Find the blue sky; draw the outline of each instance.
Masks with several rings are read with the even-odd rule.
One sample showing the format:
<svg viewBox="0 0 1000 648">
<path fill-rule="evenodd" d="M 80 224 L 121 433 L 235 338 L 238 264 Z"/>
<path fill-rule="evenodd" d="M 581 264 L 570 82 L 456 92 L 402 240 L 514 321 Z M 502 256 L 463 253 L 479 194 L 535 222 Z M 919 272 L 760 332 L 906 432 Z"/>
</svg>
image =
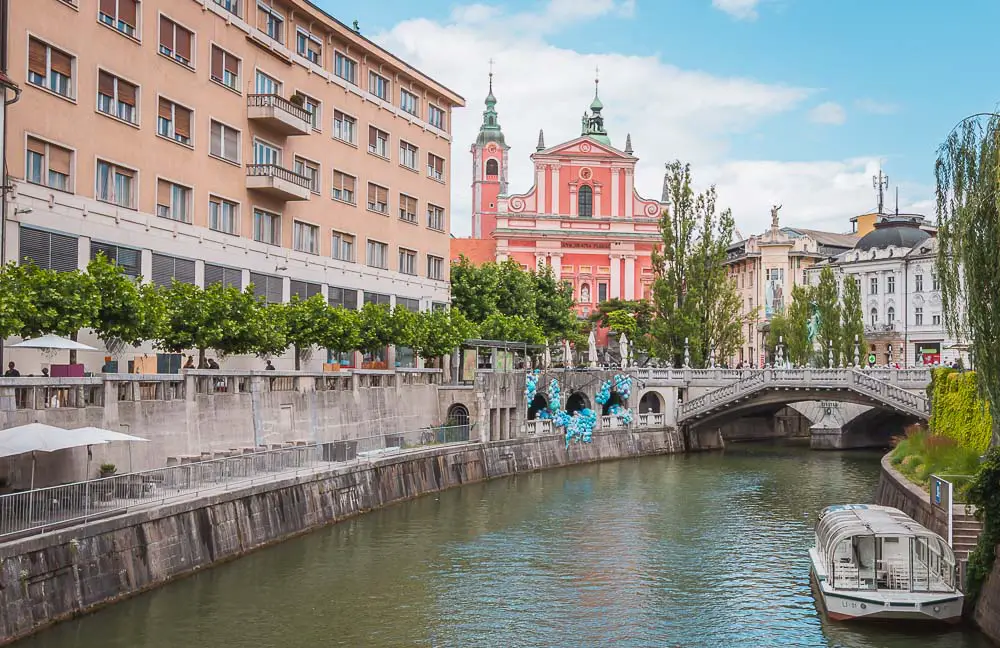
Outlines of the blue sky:
<svg viewBox="0 0 1000 648">
<path fill-rule="evenodd" d="M 744 233 L 763 230 L 769 220 L 768 205 L 782 202 L 782 223 L 846 231 L 849 217 L 875 207 L 871 176 L 881 162 L 894 187 L 899 185 L 901 207 L 932 214 L 934 149 L 960 118 L 996 107 L 995 72 L 998 51 L 993 34 L 1000 18 L 1000 2 L 963 0 L 960 11 L 935 0 L 544 0 L 476 3 L 394 0 L 347 3 L 319 0 L 319 4 L 346 23 L 358 19 L 362 32 L 466 97 L 468 107 L 455 113 L 452 159 L 454 233 L 468 233 L 470 162 L 468 149 L 480 120 L 489 59 L 494 57 L 499 116 L 512 149 L 511 190 L 517 193 L 531 188 L 529 156 L 541 127 L 549 145 L 577 135 L 579 117 L 593 93 L 594 65 L 602 68 L 601 94 L 613 142 L 621 149 L 627 131 L 641 160 L 636 185 L 644 194 L 658 195 L 663 162 L 677 158 L 692 162 L 697 182 L 718 185 L 721 206 L 731 206 Z"/>
</svg>

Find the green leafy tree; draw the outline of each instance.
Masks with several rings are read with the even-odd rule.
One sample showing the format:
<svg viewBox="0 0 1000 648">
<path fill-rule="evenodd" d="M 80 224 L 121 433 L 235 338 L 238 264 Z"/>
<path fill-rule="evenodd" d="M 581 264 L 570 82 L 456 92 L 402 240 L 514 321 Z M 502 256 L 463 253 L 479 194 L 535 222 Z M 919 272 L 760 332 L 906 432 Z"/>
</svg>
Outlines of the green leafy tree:
<svg viewBox="0 0 1000 648">
<path fill-rule="evenodd" d="M 813 354 L 812 344 L 809 340 L 807 326 L 810 315 L 813 290 L 808 286 L 794 285 L 792 292 L 792 299 L 784 310 L 773 315 L 769 323 L 769 330 L 766 341 L 766 349 L 772 362 L 777 362 L 777 345 L 782 344 L 782 358 L 799 366 L 808 366 Z"/>
<path fill-rule="evenodd" d="M 506 315 L 499 313 L 495 313 L 479 326 L 480 333 L 485 339 L 522 342 L 533 344 L 542 344 L 545 340 L 544 335 L 539 327 L 531 318 L 518 315 Z"/>
<path fill-rule="evenodd" d="M 420 321 L 420 314 L 400 306 L 397 306 L 392 310 L 389 322 L 391 344 L 400 347 L 407 347 L 412 348 L 417 338 Z"/>
<path fill-rule="evenodd" d="M 98 316 L 100 298 L 93 279 L 88 275 L 77 270 L 70 272 L 60 272 L 40 269 L 32 263 L 22 266 L 19 282 L 25 298 L 30 304 L 21 317 L 23 325 L 19 335 L 25 338 L 30 338 L 51 333 L 76 340 L 81 329 L 91 327 Z M 77 360 L 77 351 L 69 351 L 69 363 L 74 364 Z"/>
<path fill-rule="evenodd" d="M 451 269 L 451 287 L 452 307 L 464 313 L 469 320 L 477 323 L 483 321 L 497 310 L 497 301 L 499 274 L 496 263 L 485 263 L 478 266 L 462 255 L 457 263 L 453 263 Z"/>
<path fill-rule="evenodd" d="M 337 307 L 328 310 L 325 315 L 326 322 L 322 328 L 322 337 L 317 343 L 337 355 L 350 352 L 359 348 L 361 343 L 360 329 L 361 325 L 361 314 L 355 310 L 350 310 L 343 307 Z"/>
<path fill-rule="evenodd" d="M 426 359 L 434 359 L 448 354 L 461 345 L 465 340 L 473 338 L 477 333 L 475 325 L 468 321 L 460 311 L 453 308 L 445 310 L 433 310 L 420 313 L 412 346 L 419 356 Z"/>
<path fill-rule="evenodd" d="M 296 294 L 291 301 L 281 307 L 286 339 L 288 343 L 293 346 L 295 359 L 295 369 L 299 370 L 305 353 L 314 346 L 320 344 L 326 337 L 325 327 L 329 324 L 328 312 L 331 308 L 321 295 L 315 295 L 302 301 Z"/>
<path fill-rule="evenodd" d="M 966 118 L 951 132 L 939 150 L 935 168 L 938 224 L 936 272 L 941 286 L 943 311 L 949 332 L 956 337 L 969 340 L 982 396 L 989 405 L 993 423 L 993 445 L 1000 445 L 1000 317 L 997 310 L 1000 299 L 1000 283 L 997 271 L 997 242 L 1000 236 L 1000 114 L 987 114 Z"/>
<path fill-rule="evenodd" d="M 637 358 L 641 361 L 643 357 L 648 359 L 653 341 L 651 336 L 654 313 L 653 306 L 648 300 L 624 300 L 615 298 L 599 303 L 596 311 L 590 316 L 590 321 L 604 328 L 612 329 L 611 322 L 611 314 L 617 312 L 627 313 L 636 326 L 632 333 L 626 333 L 632 343 Z"/>
<path fill-rule="evenodd" d="M 10 262 L 0 270 L 0 338 L 6 338 L 20 333 L 24 328 L 24 317 L 28 311 L 33 306 L 28 298 L 29 293 L 24 286 L 24 272 L 23 267 Z"/>
<path fill-rule="evenodd" d="M 496 291 L 496 307 L 499 312 L 506 315 L 536 316 L 536 284 L 532 273 L 524 270 L 518 262 L 511 258 L 495 265 L 498 279 Z"/>
<path fill-rule="evenodd" d="M 156 294 L 155 286 L 147 288 L 125 274 L 123 268 L 101 253 L 88 264 L 87 273 L 93 281 L 99 297 L 98 312 L 91 325 L 96 334 L 111 352 L 116 353 L 128 346 L 135 347 L 155 333 L 157 326 L 155 322 L 161 311 L 155 307 L 152 295 Z M 152 307 L 148 314 L 147 307 Z"/>
<path fill-rule="evenodd" d="M 840 365 L 842 342 L 842 320 L 840 300 L 836 278 L 831 267 L 827 265 L 821 270 L 819 282 L 813 292 L 813 298 L 817 306 L 820 320 L 817 340 L 822 350 L 821 357 L 817 359 L 817 366 L 828 367 L 829 359 L 829 351 L 832 347 L 834 366 Z"/>
<path fill-rule="evenodd" d="M 859 362 L 864 362 L 867 355 L 867 344 L 864 337 L 864 319 L 860 289 L 857 280 L 852 276 L 845 276 L 843 282 L 843 292 L 841 312 L 841 355 L 845 360 L 845 364 L 853 364 L 855 360 L 855 349 L 857 348 Z"/>
<path fill-rule="evenodd" d="M 361 310 L 359 318 L 359 333 L 358 350 L 373 355 L 381 351 L 393 343 L 393 329 L 391 319 L 392 315 L 388 306 L 371 303 L 366 303 Z"/>
<path fill-rule="evenodd" d="M 537 322 L 546 338 L 552 340 L 567 338 L 575 333 L 578 327 L 578 319 L 573 309 L 575 303 L 572 288 L 568 282 L 556 280 L 551 268 L 547 266 L 541 270 L 531 275 L 534 285 L 535 314 Z"/>
<path fill-rule="evenodd" d="M 234 353 L 253 354 L 263 357 L 280 355 L 288 348 L 287 325 L 282 304 L 266 304 L 254 295 L 251 290 L 238 293 L 241 298 L 234 300 L 236 307 L 234 317 L 244 314 L 247 318 L 247 325 L 239 330 L 243 337 L 237 343 L 246 351 L 221 351 L 225 353 Z"/>
</svg>

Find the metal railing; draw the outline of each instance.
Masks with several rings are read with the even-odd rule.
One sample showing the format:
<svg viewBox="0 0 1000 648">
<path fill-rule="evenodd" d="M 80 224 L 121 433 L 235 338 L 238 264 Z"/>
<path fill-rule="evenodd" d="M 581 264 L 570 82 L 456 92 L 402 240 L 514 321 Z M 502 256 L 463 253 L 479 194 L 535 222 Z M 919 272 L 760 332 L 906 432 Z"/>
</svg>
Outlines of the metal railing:
<svg viewBox="0 0 1000 648">
<path fill-rule="evenodd" d="M 288 113 L 293 116 L 306 122 L 307 126 L 311 121 L 311 114 L 307 110 L 276 94 L 249 94 L 247 100 L 248 107 L 271 107 L 276 108 Z"/>
<path fill-rule="evenodd" d="M 246 167 L 247 177 L 267 177 L 274 178 L 292 183 L 303 188 L 312 190 L 312 182 L 310 178 L 275 164 L 248 164 Z"/>
<path fill-rule="evenodd" d="M 330 468 L 333 464 L 369 460 L 410 449 L 440 444 L 469 442 L 473 424 L 436 427 L 321 443 L 292 442 L 264 447 L 236 448 L 226 452 L 169 458 L 167 467 L 0 495 L 0 540 L 30 535 L 62 527 L 120 514 L 139 508 L 199 495 L 207 491 L 226 490 Z"/>
</svg>

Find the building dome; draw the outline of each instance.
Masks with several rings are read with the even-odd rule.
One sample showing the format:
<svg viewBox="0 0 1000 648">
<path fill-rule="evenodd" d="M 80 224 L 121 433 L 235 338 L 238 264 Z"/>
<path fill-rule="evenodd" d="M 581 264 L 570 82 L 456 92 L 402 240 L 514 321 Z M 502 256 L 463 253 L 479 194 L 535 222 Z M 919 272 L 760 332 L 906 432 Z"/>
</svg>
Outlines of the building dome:
<svg viewBox="0 0 1000 648">
<path fill-rule="evenodd" d="M 874 229 L 859 240 L 854 249 L 864 251 L 894 247 L 912 248 L 930 237 L 929 233 L 919 227 L 919 223 L 912 219 L 897 219 L 889 217 L 875 224 Z"/>
</svg>

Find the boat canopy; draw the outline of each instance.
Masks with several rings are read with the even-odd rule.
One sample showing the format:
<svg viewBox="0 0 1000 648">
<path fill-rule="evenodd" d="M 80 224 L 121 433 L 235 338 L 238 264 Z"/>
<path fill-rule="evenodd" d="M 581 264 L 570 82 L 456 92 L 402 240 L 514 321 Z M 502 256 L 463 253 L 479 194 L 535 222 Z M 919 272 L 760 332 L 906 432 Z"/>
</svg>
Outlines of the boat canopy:
<svg viewBox="0 0 1000 648">
<path fill-rule="evenodd" d="M 952 563 L 954 559 L 952 550 L 940 536 L 919 524 L 898 510 L 890 507 L 870 505 L 836 505 L 824 509 L 817 524 L 816 531 L 817 540 L 826 548 L 836 547 L 842 541 L 858 536 L 899 537 L 924 538 L 929 545 L 938 547 L 940 555 L 949 557 Z"/>
</svg>

